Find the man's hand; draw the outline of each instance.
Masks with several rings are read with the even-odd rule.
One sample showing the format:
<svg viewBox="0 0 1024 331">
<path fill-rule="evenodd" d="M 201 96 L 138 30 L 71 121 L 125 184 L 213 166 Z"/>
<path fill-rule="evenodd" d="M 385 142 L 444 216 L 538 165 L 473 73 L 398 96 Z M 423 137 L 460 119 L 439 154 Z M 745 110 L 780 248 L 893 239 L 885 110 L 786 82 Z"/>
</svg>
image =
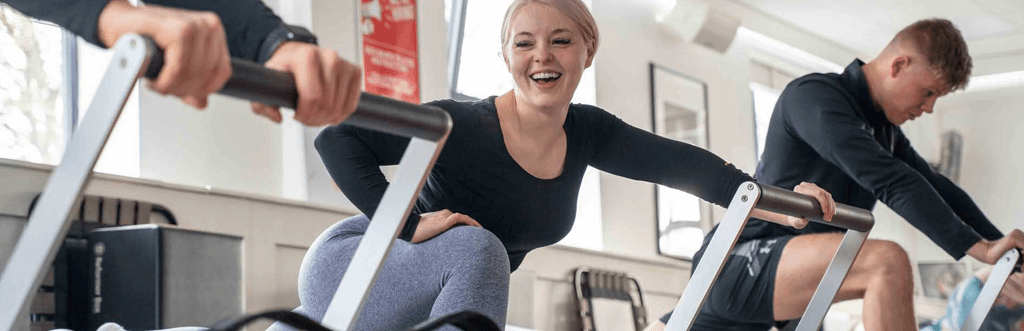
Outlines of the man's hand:
<svg viewBox="0 0 1024 331">
<path fill-rule="evenodd" d="M 110 48 L 123 35 L 129 33 L 137 33 L 151 37 L 164 52 L 165 64 L 157 78 L 149 82 L 148 88 L 165 95 L 169 94 L 181 98 L 186 104 L 201 109 L 206 107 L 208 96 L 221 88 L 231 75 L 230 55 L 227 46 L 224 29 L 218 16 L 211 12 L 196 12 L 152 5 L 134 7 L 125 0 L 111 0 L 98 19 L 98 37 L 103 44 Z"/>
<path fill-rule="evenodd" d="M 269 68 L 292 73 L 295 77 L 299 98 L 294 117 L 297 121 L 309 126 L 333 125 L 342 122 L 354 111 L 358 102 L 361 88 L 361 69 L 339 57 L 335 51 L 300 42 L 285 42 L 278 48 L 265 65 Z M 253 111 L 276 122 L 280 123 L 282 116 L 278 108 L 252 102 Z"/>
<path fill-rule="evenodd" d="M 989 264 L 995 264 L 1001 256 L 1007 252 L 1010 248 L 1024 249 L 1024 233 L 1019 230 L 1015 229 L 997 241 L 990 241 L 983 239 L 971 247 L 967 252 L 968 255 L 982 262 Z"/>
<path fill-rule="evenodd" d="M 469 216 L 462 214 L 454 213 L 446 209 L 440 211 L 422 214 L 412 239 L 411 243 L 419 243 L 427 240 L 453 227 L 458 224 L 463 224 L 483 228 L 480 224 Z"/>
</svg>

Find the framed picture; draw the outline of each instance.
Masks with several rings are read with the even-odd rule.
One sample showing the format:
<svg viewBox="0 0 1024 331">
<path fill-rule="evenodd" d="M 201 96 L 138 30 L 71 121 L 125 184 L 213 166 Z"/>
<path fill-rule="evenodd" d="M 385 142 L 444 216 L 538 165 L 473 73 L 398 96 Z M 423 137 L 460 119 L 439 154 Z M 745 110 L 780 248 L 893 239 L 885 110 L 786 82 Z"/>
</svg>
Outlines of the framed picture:
<svg viewBox="0 0 1024 331">
<path fill-rule="evenodd" d="M 948 295 L 952 293 L 956 287 L 965 279 L 972 276 L 969 268 L 965 263 L 957 262 L 919 262 L 918 268 L 922 289 L 922 293 L 925 297 L 943 300 L 948 299 Z"/>
<path fill-rule="evenodd" d="M 703 82 L 668 68 L 650 63 L 652 119 L 653 132 L 664 137 L 707 149 L 708 145 L 708 118 L 707 85 Z M 710 204 L 690 194 L 656 184 L 655 203 L 659 253 L 663 255 L 690 260 L 700 247 L 707 232 L 711 229 Z"/>
</svg>

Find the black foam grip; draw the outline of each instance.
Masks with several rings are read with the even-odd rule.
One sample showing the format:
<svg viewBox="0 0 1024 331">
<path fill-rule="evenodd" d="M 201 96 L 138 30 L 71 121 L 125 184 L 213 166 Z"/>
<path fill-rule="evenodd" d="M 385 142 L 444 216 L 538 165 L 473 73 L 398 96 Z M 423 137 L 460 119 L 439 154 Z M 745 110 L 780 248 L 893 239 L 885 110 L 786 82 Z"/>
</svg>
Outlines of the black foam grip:
<svg viewBox="0 0 1024 331">
<path fill-rule="evenodd" d="M 406 137 L 416 137 L 435 141 L 447 134 L 451 126 L 450 116 L 440 108 L 413 104 L 363 92 L 360 96 L 356 111 L 344 122 L 351 125 Z M 295 109 L 297 104 L 298 95 L 294 76 L 290 73 L 269 69 L 247 60 L 231 59 L 232 75 L 218 93 L 224 95 L 274 106 Z M 151 79 L 157 77 L 164 63 L 162 54 L 151 41 L 153 51 L 144 76 Z"/>
<path fill-rule="evenodd" d="M 821 206 L 815 198 L 806 195 L 764 184 L 758 184 L 761 189 L 761 195 L 756 206 L 759 209 L 804 218 L 813 222 L 864 232 L 870 231 L 874 224 L 874 218 L 870 211 L 864 209 L 837 203 L 836 212 L 831 221 L 824 221 Z"/>
</svg>

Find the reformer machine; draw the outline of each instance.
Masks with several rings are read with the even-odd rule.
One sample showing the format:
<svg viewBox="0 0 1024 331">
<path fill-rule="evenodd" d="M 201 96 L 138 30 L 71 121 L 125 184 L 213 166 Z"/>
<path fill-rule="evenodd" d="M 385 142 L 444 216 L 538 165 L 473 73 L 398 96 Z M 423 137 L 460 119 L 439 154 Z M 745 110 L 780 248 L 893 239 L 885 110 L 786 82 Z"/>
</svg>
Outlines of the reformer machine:
<svg viewBox="0 0 1024 331">
<path fill-rule="evenodd" d="M 156 78 L 163 64 L 162 53 L 150 39 L 134 34 L 121 37 L 113 48 L 114 55 L 84 118 L 68 145 L 60 163 L 53 171 L 29 219 L 0 278 L 0 329 L 12 330 L 32 300 L 71 225 L 69 214 L 90 179 L 93 168 L 137 80 L 142 77 Z M 394 179 L 383 195 L 379 210 L 374 216 L 364 237 L 352 259 L 351 266 L 341 282 L 322 325 L 334 330 L 347 330 L 351 329 L 395 240 L 452 128 L 451 117 L 444 111 L 435 107 L 411 104 L 363 93 L 355 112 L 346 120 L 346 124 L 411 138 Z M 233 75 L 218 94 L 294 109 L 297 99 L 294 77 L 290 74 L 271 70 L 250 62 L 232 59 Z M 492 321 L 476 313 L 464 312 L 420 325 L 421 330 L 433 329 L 444 323 L 481 330 L 498 330 Z M 285 313 L 268 313 L 253 316 L 296 321 Z"/>
<path fill-rule="evenodd" d="M 796 331 L 813 331 L 818 330 L 853 262 L 859 253 L 874 223 L 873 215 L 867 210 L 842 204 L 836 204 L 836 213 L 831 222 L 822 220 L 821 206 L 814 198 L 768 185 L 746 182 L 736 192 L 717 231 L 711 240 L 700 263 L 695 270 L 665 329 L 669 331 L 689 330 L 721 271 L 753 210 L 757 209 L 806 218 L 810 221 L 845 229 L 846 233 L 797 326 Z M 1011 249 L 1002 256 L 996 265 L 961 330 L 968 331 L 977 331 L 988 314 L 1009 275 L 1015 270 L 1020 271 L 1021 255 L 1016 249 Z"/>
<path fill-rule="evenodd" d="M 53 171 L 0 279 L 0 328 L 11 330 L 32 299 L 70 226 L 69 215 L 91 177 L 91 172 L 136 81 L 141 77 L 156 77 L 162 66 L 162 55 L 152 41 L 139 35 L 125 35 L 115 45 L 113 59 L 79 128 L 68 145 L 62 161 Z M 313 330 L 348 330 L 352 328 L 394 242 L 452 128 L 450 115 L 434 107 L 410 104 L 364 93 L 346 124 L 412 138 L 393 181 L 384 194 L 381 203 L 354 255 L 322 322 L 323 326 L 295 314 L 286 312 L 266 312 L 229 321 L 224 329 L 235 329 L 254 319 L 269 317 Z M 755 208 L 803 217 L 822 223 L 820 207 L 815 199 L 794 192 L 754 183 L 744 183 L 736 193 L 722 223 L 677 307 L 666 330 L 683 330 L 689 328 L 728 256 L 751 212 Z M 815 330 L 821 322 L 834 296 L 874 223 L 869 211 L 837 204 L 837 214 L 829 224 L 847 229 L 847 233 L 815 294 L 798 330 Z M 220 94 L 287 108 L 295 108 L 297 96 L 293 77 L 289 74 L 270 70 L 246 61 L 232 60 L 233 74 Z M 1014 249 L 1002 257 L 982 291 L 975 308 L 965 325 L 964 330 L 977 330 L 1010 273 L 1019 265 L 1020 254 Z M 431 330 L 448 322 L 465 330 L 499 330 L 487 317 L 471 312 L 461 312 L 419 325 L 413 330 Z"/>
</svg>

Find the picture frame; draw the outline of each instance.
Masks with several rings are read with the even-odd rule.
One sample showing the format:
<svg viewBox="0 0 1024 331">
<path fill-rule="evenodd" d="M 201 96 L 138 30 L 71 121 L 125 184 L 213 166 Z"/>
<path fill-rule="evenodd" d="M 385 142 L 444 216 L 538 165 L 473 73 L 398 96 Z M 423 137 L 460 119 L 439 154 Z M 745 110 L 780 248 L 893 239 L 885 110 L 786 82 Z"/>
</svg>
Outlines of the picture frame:
<svg viewBox="0 0 1024 331">
<path fill-rule="evenodd" d="M 928 298 L 945 301 L 958 285 L 964 280 L 974 276 L 970 267 L 966 264 L 962 262 L 918 262 L 917 264 L 921 287 L 921 295 Z"/>
<path fill-rule="evenodd" d="M 672 69 L 650 62 L 649 69 L 650 74 L 652 133 L 671 139 L 687 143 L 705 149 L 709 149 L 708 120 L 708 96 L 707 83 Z M 703 243 L 704 237 L 712 227 L 710 204 L 690 194 L 660 185 L 655 185 L 655 227 L 657 239 L 658 254 L 685 260 L 692 260 L 693 256 Z"/>
</svg>

